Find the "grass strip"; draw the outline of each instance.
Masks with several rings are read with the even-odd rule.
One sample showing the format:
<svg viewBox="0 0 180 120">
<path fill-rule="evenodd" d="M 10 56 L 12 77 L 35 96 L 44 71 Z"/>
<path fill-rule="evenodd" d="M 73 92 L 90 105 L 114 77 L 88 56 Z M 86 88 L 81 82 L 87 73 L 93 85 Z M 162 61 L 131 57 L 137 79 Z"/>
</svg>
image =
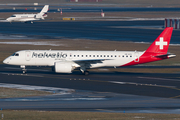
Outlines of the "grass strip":
<svg viewBox="0 0 180 120">
<path fill-rule="evenodd" d="M 140 113 L 110 113 L 104 112 L 106 113 L 100 112 L 74 112 L 48 111 L 38 111 L 20 110 L 1 110 L 3 111 L 0 111 L 1 116 L 3 113 L 4 118 L 2 119 L 7 120 L 176 120 L 180 119 L 180 115 L 178 114 L 158 114 Z"/>
</svg>

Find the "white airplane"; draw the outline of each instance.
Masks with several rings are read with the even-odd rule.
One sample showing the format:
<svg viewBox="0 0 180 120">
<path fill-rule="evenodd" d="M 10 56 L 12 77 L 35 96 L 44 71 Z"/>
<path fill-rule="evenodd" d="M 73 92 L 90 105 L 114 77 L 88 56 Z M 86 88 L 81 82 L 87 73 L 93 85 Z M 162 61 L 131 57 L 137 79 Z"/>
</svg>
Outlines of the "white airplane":
<svg viewBox="0 0 180 120">
<path fill-rule="evenodd" d="M 170 27 L 164 30 L 158 37 L 150 46 L 147 50 L 142 52 L 136 51 L 87 51 L 57 50 L 23 50 L 16 52 L 12 55 L 7 58 L 3 61 L 4 64 L 15 65 L 19 65 L 23 69 L 23 73 L 27 72 L 26 71 L 25 67 L 28 66 L 50 66 L 55 69 L 53 70 L 57 73 L 72 73 L 73 69 L 78 69 L 87 76 L 90 73 L 86 70 L 91 68 L 106 67 L 115 67 L 128 66 L 140 64 L 145 63 L 162 60 L 174 57 L 177 55 L 167 53 L 172 33 L 173 29 L 174 28 Z"/>
<path fill-rule="evenodd" d="M 14 14 L 10 17 L 6 19 L 7 21 L 12 22 L 20 22 L 18 21 L 23 22 L 29 22 L 33 23 L 33 21 L 42 20 L 44 20 L 44 17 L 47 17 L 47 13 L 49 8 L 49 5 L 45 5 L 41 11 L 40 13 L 34 14 Z"/>
</svg>

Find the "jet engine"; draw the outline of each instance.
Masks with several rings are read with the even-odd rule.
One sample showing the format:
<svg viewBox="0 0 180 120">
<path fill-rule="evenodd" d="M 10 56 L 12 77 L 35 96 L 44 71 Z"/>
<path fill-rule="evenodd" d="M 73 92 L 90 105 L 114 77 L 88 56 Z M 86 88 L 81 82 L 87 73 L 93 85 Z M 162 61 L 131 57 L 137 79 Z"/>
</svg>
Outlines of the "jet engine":
<svg viewBox="0 0 180 120">
<path fill-rule="evenodd" d="M 39 19 L 44 19 L 44 17 L 39 13 L 35 15 L 34 18 Z"/>
<path fill-rule="evenodd" d="M 54 69 L 56 73 L 72 73 L 73 67 L 72 68 L 72 63 L 70 62 L 55 62 Z"/>
</svg>

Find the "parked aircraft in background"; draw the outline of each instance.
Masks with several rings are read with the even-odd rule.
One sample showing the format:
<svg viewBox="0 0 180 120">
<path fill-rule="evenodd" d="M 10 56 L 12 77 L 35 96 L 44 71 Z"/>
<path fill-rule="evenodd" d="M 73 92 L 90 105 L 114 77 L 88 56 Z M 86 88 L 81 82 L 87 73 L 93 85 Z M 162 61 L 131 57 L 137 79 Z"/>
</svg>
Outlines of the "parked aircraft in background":
<svg viewBox="0 0 180 120">
<path fill-rule="evenodd" d="M 90 73 L 86 70 L 91 68 L 106 67 L 115 67 L 128 66 L 146 63 L 156 61 L 162 60 L 174 57 L 177 55 L 167 53 L 172 33 L 173 29 L 174 28 L 170 27 L 164 30 L 150 46 L 147 50 L 142 52 L 136 51 L 87 51 L 57 50 L 23 50 L 16 52 L 12 55 L 7 58 L 3 61 L 4 64 L 15 65 L 19 65 L 23 69 L 23 73 L 27 72 L 26 71 L 25 67 L 28 66 L 49 66 L 53 67 L 55 72 L 58 73 L 71 73 L 74 69 L 78 69 L 87 76 Z"/>
<path fill-rule="evenodd" d="M 33 23 L 33 21 L 42 20 L 44 20 L 45 17 L 47 17 L 47 13 L 49 8 L 49 5 L 45 5 L 41 11 L 40 13 L 34 14 L 14 14 L 10 17 L 6 19 L 7 21 L 12 22 L 20 22 L 18 21 L 23 22 L 29 22 Z"/>
</svg>

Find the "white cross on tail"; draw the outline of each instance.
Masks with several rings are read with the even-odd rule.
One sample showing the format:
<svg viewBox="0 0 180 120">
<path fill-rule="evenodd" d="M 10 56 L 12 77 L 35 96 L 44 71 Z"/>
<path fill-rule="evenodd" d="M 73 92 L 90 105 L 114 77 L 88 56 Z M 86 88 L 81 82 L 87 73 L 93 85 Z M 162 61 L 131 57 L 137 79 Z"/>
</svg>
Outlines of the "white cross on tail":
<svg viewBox="0 0 180 120">
<path fill-rule="evenodd" d="M 155 45 L 159 45 L 159 49 L 161 49 L 162 50 L 164 45 L 168 45 L 166 44 L 168 43 L 163 41 L 163 37 L 160 37 L 160 41 L 155 43 L 157 44 Z"/>
</svg>

